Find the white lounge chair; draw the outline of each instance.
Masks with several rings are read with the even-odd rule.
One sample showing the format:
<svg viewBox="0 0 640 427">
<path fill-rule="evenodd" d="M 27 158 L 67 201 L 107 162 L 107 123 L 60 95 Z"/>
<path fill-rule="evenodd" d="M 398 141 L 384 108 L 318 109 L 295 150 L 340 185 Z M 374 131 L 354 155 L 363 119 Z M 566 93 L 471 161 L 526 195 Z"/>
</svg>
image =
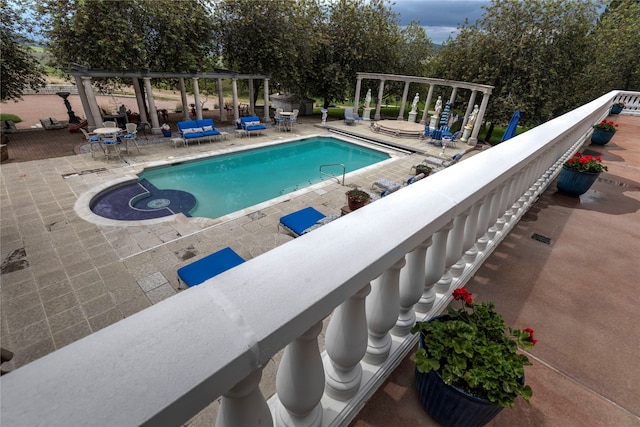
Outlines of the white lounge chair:
<svg viewBox="0 0 640 427">
<path fill-rule="evenodd" d="M 350 125 L 356 124 L 356 120 L 354 116 L 353 108 L 345 108 L 344 111 L 344 120 L 345 124 Z"/>
</svg>

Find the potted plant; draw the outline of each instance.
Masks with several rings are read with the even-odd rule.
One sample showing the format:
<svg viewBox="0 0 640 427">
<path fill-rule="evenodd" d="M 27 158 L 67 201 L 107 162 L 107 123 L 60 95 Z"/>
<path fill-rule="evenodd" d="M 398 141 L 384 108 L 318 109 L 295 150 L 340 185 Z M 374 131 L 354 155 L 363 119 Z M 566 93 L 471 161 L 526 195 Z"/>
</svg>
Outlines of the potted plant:
<svg viewBox="0 0 640 427">
<path fill-rule="evenodd" d="M 165 137 L 171 137 L 172 134 L 170 126 L 166 123 L 163 123 L 160 128 L 162 132 Z"/>
<path fill-rule="evenodd" d="M 608 143 L 616 132 L 618 125 L 611 121 L 602 120 L 601 122 L 593 126 L 594 130 L 591 136 L 591 143 L 599 145 L 604 145 Z"/>
<path fill-rule="evenodd" d="M 370 195 L 366 192 L 362 190 L 358 189 L 353 189 L 346 192 L 349 209 L 353 211 L 360 208 L 368 203 L 370 199 Z"/>
<path fill-rule="evenodd" d="M 619 114 L 624 108 L 626 104 L 625 102 L 617 102 L 613 104 L 610 110 L 610 114 L 612 115 Z"/>
<path fill-rule="evenodd" d="M 428 413 L 443 426 L 478 426 L 486 424 L 505 407 L 513 407 L 516 397 L 522 397 L 528 402 L 532 394 L 531 387 L 524 384 L 524 367 L 532 364 L 525 355 L 520 353 L 517 349 L 529 350 L 536 342 L 531 328 L 519 330 L 507 327 L 502 316 L 496 312 L 493 302 L 474 303 L 472 296 L 464 287 L 453 291 L 453 298 L 462 304 L 460 309 L 448 308 L 448 314 L 435 317 L 427 321 L 417 321 L 411 332 L 420 334 L 420 345 L 415 355 L 416 367 L 416 384 L 419 396 Z"/>
<path fill-rule="evenodd" d="M 416 172 L 415 175 L 419 175 L 419 174 L 423 173 L 425 177 L 429 175 L 432 171 L 433 169 L 425 164 L 420 164 L 415 167 Z"/>
<path fill-rule="evenodd" d="M 580 196 L 586 192 L 596 180 L 601 172 L 608 170 L 607 166 L 603 164 L 600 156 L 584 155 L 578 151 L 574 156 L 565 162 L 558 178 L 557 185 L 558 190 L 563 193 L 574 196 Z"/>
</svg>

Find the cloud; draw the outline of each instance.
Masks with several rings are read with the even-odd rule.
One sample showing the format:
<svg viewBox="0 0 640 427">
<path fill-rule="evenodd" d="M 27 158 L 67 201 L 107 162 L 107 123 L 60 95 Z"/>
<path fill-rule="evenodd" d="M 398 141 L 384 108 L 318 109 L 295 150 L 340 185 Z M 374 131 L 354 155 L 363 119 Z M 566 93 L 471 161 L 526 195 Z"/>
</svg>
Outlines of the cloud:
<svg viewBox="0 0 640 427">
<path fill-rule="evenodd" d="M 400 14 L 400 26 L 408 25 L 412 21 L 417 21 L 420 25 L 424 26 L 427 33 L 434 43 L 440 44 L 444 41 L 451 35 L 455 37 L 458 25 L 464 23 L 465 19 L 472 23 L 481 18 L 484 11 L 481 7 L 490 5 L 490 0 L 396 0 L 396 4 L 391 7 L 396 13 Z"/>
</svg>

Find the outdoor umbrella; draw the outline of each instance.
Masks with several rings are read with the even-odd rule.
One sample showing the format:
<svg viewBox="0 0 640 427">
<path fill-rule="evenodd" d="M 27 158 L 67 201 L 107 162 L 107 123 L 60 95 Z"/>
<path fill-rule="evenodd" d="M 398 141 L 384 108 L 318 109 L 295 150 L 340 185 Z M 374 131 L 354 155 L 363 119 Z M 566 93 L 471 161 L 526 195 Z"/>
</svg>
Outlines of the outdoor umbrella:
<svg viewBox="0 0 640 427">
<path fill-rule="evenodd" d="M 439 124 L 441 126 L 448 126 L 449 117 L 450 111 L 451 106 L 449 101 L 447 101 L 444 108 L 443 112 L 442 112 Z"/>
<path fill-rule="evenodd" d="M 501 141 L 503 142 L 515 136 L 516 135 L 516 131 L 517 125 L 519 121 L 520 115 L 520 111 L 516 110 L 512 116 L 512 117 L 502 137 Z"/>
</svg>

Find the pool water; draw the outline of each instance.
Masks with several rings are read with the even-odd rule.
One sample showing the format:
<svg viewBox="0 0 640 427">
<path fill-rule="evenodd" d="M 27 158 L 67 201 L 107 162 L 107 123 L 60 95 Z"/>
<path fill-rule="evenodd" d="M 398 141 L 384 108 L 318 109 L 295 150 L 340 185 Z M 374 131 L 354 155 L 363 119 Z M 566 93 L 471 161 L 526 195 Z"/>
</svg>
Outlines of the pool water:
<svg viewBox="0 0 640 427">
<path fill-rule="evenodd" d="M 196 217 L 217 218 L 325 180 L 333 178 L 320 173 L 320 166 L 339 163 L 344 164 L 348 173 L 390 158 L 389 154 L 331 137 L 314 137 L 303 140 L 213 157 L 205 160 L 195 161 L 147 170 L 140 175 L 140 181 L 146 180 L 159 190 L 175 190 L 189 193 L 195 197 L 196 204 L 187 214 Z M 341 179 L 343 170 L 342 166 L 325 166 L 322 170 Z M 166 203 L 160 203 L 162 208 L 167 208 Z"/>
</svg>

